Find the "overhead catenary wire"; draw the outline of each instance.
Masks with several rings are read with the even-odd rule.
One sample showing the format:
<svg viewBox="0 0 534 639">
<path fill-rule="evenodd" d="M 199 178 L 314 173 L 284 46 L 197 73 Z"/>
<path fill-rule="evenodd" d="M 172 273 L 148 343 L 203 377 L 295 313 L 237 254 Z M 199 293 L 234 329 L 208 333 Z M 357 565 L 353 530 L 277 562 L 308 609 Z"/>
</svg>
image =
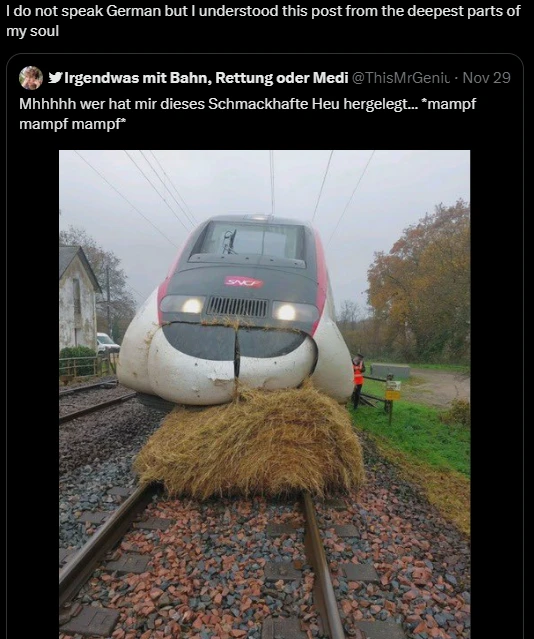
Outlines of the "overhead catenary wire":
<svg viewBox="0 0 534 639">
<path fill-rule="evenodd" d="M 125 154 L 129 157 L 132 162 L 138 169 L 156 192 L 161 198 L 165 204 L 188 233 L 190 231 L 172 208 L 161 194 L 148 177 L 131 156 L 126 150 L 124 150 Z"/>
<path fill-rule="evenodd" d="M 162 180 L 159 174 L 153 166 L 149 159 L 146 156 L 139 148 L 139 153 L 144 157 L 147 164 L 154 172 L 159 181 L 163 184 L 164 189 L 169 192 L 169 194 L 176 203 L 189 222 L 195 227 L 196 222 L 197 221 L 193 220 L 189 214 L 175 197 L 169 188 L 165 183 L 165 180 Z M 164 170 L 162 174 L 166 175 Z"/>
<path fill-rule="evenodd" d="M 140 150 L 139 151 L 145 160 L 162 184 L 164 188 L 169 194 L 174 201 L 182 212 L 190 224 L 194 226 L 195 223 L 183 206 L 178 201 L 174 195 L 170 190 L 165 182 L 161 177 L 150 161 L 143 152 L 144 151 Z"/>
<path fill-rule="evenodd" d="M 177 244 L 176 244 L 148 218 L 133 204 L 104 176 L 85 158 L 77 151 L 75 150 L 73 151 L 98 175 L 121 197 L 142 217 L 154 228 L 169 242 L 176 248 L 179 248 Z"/>
<path fill-rule="evenodd" d="M 318 207 L 321 196 L 326 179 L 328 172 L 333 153 L 333 149 L 330 153 L 329 159 L 327 165 L 323 179 L 320 191 L 318 197 L 314 212 L 312 217 L 312 221 L 314 220 Z"/>
<path fill-rule="evenodd" d="M 123 287 L 130 289 L 130 291 L 136 295 L 142 300 L 146 299 L 146 295 L 145 297 L 129 284 L 125 282 Z M 107 303 L 107 300 L 96 301 L 97 304 L 103 303 Z M 112 304 L 115 302 L 111 302 Z"/>
<path fill-rule="evenodd" d="M 270 156 L 270 165 L 271 187 L 271 193 L 272 213 L 273 218 L 275 214 L 275 203 L 274 180 L 274 151 L 270 150 L 269 152 Z"/>
<path fill-rule="evenodd" d="M 185 207 L 188 211 L 192 219 L 197 223 L 197 221 L 195 217 L 191 211 L 185 200 L 179 192 L 171 179 L 165 171 L 163 167 L 155 155 L 153 151 L 149 151 L 163 172 L 165 176 L 168 180 Z"/>
<path fill-rule="evenodd" d="M 143 300 L 146 298 L 128 283 L 125 283 L 125 286 L 131 290 L 134 293 L 142 300 Z"/>
<path fill-rule="evenodd" d="M 326 246 L 328 246 L 340 223 L 345 213 L 348 208 L 359 185 L 373 157 L 375 153 L 375 150 L 373 150 L 369 159 L 363 170 L 357 183 L 336 225 L 328 241 Z"/>
</svg>

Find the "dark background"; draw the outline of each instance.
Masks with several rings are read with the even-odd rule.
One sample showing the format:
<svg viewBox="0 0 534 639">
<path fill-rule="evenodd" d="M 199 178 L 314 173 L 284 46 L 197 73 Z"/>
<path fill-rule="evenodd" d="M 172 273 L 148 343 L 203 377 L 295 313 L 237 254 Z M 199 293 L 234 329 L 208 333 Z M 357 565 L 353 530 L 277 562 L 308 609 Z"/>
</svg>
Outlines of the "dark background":
<svg viewBox="0 0 534 639">
<path fill-rule="evenodd" d="M 14 17 L 14 10 L 20 4 L 10 3 L 10 15 L 6 21 L 9 27 L 58 27 L 59 37 L 25 37 L 22 41 L 14 37 L 8 37 L 8 49 L 14 53 L 20 51 L 105 52 L 176 51 L 199 52 L 267 52 L 358 51 L 367 53 L 384 52 L 514 52 L 522 58 L 530 43 L 522 34 L 531 11 L 526 3 L 522 5 L 518 17 L 441 17 L 437 19 L 428 16 L 362 17 L 336 17 L 322 18 L 282 17 L 282 6 L 304 7 L 306 3 L 282 3 L 270 2 L 261 4 L 266 7 L 279 6 L 279 17 L 164 17 L 77 17 L 71 20 L 65 17 Z M 404 8 L 406 13 L 410 7 L 431 7 L 431 3 L 380 3 Z M 151 3 L 115 2 L 116 7 L 147 7 Z M 191 3 L 166 1 L 155 4 L 164 10 L 165 5 L 177 8 Z M 224 2 L 225 7 L 246 7 L 249 2 Z M 220 7 L 221 3 L 195 2 L 196 6 Z M 350 5 L 354 7 L 373 6 L 365 3 L 337 3 L 343 7 Z M 323 2 L 314 2 L 313 7 L 330 6 Z M 81 6 L 94 7 L 97 3 L 85 2 Z M 70 7 L 79 4 L 73 2 L 60 5 Z M 41 6 L 52 6 L 56 3 L 37 3 Z M 105 2 L 97 5 L 103 8 L 112 4 Z M 517 7 L 517 3 L 509 3 L 508 7 Z M 472 3 L 476 8 L 483 3 Z M 463 5 L 466 14 L 468 5 Z"/>
<path fill-rule="evenodd" d="M 429 18 L 351 19 L 256 19 L 230 18 L 202 20 L 168 19 L 110 19 L 106 20 L 8 19 L 9 26 L 60 26 L 60 38 L 7 39 L 15 57 L 6 56 L 7 117 L 6 298 L 7 338 L 7 484 L 10 603 L 12 637 L 22 630 L 26 636 L 48 635 L 48 624 L 55 625 L 51 577 L 55 566 L 56 470 L 56 380 L 53 371 L 57 350 L 56 294 L 58 194 L 58 148 L 263 148 L 378 148 L 470 149 L 472 165 L 472 386 L 473 636 L 521 636 L 522 543 L 524 330 L 523 315 L 523 188 L 524 84 L 520 34 L 527 13 L 520 19 L 433 20 Z M 144 74 L 159 71 L 199 72 L 302 73 L 376 70 L 439 73 L 511 71 L 511 84 L 463 85 L 299 85 L 266 87 L 249 85 L 66 85 L 62 82 L 30 92 L 20 88 L 17 73 L 29 63 L 47 72 Z M 478 99 L 475 111 L 374 111 L 177 111 L 133 112 L 29 111 L 19 114 L 19 97 L 42 98 L 113 99 L 200 99 L 207 96 L 236 99 L 282 98 L 412 99 Z M 118 131 L 19 131 L 18 119 L 90 119 L 128 118 Z M 273 51 L 330 51 L 330 55 L 242 54 L 110 55 L 110 51 Z M 470 54 L 466 51 L 502 51 L 500 54 Z M 366 51 L 358 54 L 332 54 L 340 50 Z M 107 53 L 79 55 L 79 51 L 103 51 Z M 48 566 L 45 570 L 37 561 L 38 553 Z M 458 54 L 429 55 L 454 49 Z M 29 604 L 34 612 L 30 631 Z M 410 55 L 384 52 L 422 52 Z M 350 239 L 358 251 L 358 237 Z"/>
</svg>

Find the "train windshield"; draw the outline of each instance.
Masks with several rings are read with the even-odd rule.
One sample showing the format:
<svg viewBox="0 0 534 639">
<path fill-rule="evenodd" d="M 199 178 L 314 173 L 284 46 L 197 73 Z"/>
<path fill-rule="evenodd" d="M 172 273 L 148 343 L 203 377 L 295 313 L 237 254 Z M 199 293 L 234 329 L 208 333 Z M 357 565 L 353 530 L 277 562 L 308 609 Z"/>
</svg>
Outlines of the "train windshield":
<svg viewBox="0 0 534 639">
<path fill-rule="evenodd" d="M 290 259 L 303 260 L 304 235 L 303 227 L 294 225 L 252 224 L 245 224 L 225 222 L 211 222 L 205 235 L 204 240 L 198 252 L 205 254 L 222 254 L 237 255 L 241 254 L 269 256 Z"/>
</svg>

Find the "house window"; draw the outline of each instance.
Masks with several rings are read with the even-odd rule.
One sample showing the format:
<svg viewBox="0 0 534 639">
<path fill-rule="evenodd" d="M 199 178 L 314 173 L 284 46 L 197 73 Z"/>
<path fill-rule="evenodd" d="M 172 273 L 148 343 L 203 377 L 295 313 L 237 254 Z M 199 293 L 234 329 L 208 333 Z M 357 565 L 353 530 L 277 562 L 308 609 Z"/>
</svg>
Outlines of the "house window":
<svg viewBox="0 0 534 639">
<path fill-rule="evenodd" d="M 81 314 L 81 300 L 80 287 L 80 283 L 78 279 L 73 279 L 74 306 L 74 314 Z"/>
</svg>

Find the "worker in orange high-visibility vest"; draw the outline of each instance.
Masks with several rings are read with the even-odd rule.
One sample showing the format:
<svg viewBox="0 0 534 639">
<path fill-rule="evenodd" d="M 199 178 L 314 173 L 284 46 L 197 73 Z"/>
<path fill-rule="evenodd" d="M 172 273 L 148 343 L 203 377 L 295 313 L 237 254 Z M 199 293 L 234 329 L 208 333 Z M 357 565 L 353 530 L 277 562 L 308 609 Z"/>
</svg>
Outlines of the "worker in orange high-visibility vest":
<svg viewBox="0 0 534 639">
<path fill-rule="evenodd" d="M 364 382 L 363 374 L 366 370 L 363 355 L 359 352 L 353 360 L 354 380 L 354 389 L 352 395 L 352 401 L 354 409 L 357 409 L 359 403 L 361 392 L 362 387 Z"/>
</svg>

